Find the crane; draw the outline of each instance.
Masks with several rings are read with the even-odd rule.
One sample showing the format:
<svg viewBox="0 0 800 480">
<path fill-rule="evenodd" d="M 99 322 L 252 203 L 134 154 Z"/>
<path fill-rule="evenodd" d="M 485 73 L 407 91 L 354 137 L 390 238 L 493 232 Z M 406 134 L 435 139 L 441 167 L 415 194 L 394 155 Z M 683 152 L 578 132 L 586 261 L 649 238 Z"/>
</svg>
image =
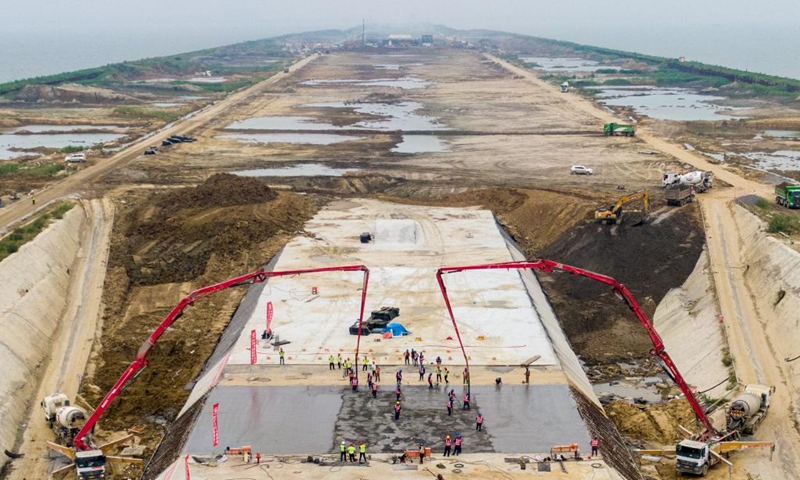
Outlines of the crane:
<svg viewBox="0 0 800 480">
<path fill-rule="evenodd" d="M 136 357 L 127 368 L 73 439 L 74 454 L 72 459 L 91 454 L 92 462 L 99 463 L 103 461 L 105 457 L 102 451 L 91 442 L 87 437 L 111 403 L 142 371 L 148 365 L 147 356 L 159 339 L 170 326 L 181 317 L 185 309 L 201 299 L 210 295 L 230 288 L 251 285 L 264 282 L 269 278 L 314 273 L 319 273 L 339 271 L 346 272 L 364 272 L 360 306 L 358 335 L 354 361 L 358 365 L 361 331 L 369 278 L 369 271 L 367 267 L 362 265 L 341 266 L 278 271 L 258 270 L 212 285 L 195 290 L 182 299 L 169 313 L 145 341 L 138 351 Z M 92 478 L 82 475 L 78 475 L 82 478 Z"/>
<path fill-rule="evenodd" d="M 635 200 L 642 199 L 643 203 L 643 210 L 646 215 L 649 210 L 649 193 L 647 189 L 643 189 L 636 192 L 621 197 L 614 205 L 604 208 L 597 209 L 594 214 L 594 218 L 603 223 L 614 223 L 619 224 L 622 220 L 622 206 L 627 203 Z"/>
<path fill-rule="evenodd" d="M 437 270 L 437 280 L 465 360 L 467 370 L 469 366 L 468 360 L 443 278 L 443 275 L 467 271 L 484 270 L 516 270 L 525 269 L 538 270 L 544 273 L 562 272 L 595 280 L 611 287 L 615 296 L 624 302 L 633 313 L 647 332 L 654 346 L 649 353 L 655 356 L 662 368 L 678 386 L 686 398 L 698 419 L 705 427 L 705 431 L 700 434 L 699 439 L 704 440 L 713 437 L 717 437 L 721 434 L 715 428 L 702 407 L 665 349 L 664 343 L 650 320 L 635 299 L 626 286 L 611 277 L 568 265 L 543 259 L 528 261 L 521 261 L 454 267 L 444 267 Z M 467 387 L 469 393 L 470 385 L 468 381 Z"/>
</svg>

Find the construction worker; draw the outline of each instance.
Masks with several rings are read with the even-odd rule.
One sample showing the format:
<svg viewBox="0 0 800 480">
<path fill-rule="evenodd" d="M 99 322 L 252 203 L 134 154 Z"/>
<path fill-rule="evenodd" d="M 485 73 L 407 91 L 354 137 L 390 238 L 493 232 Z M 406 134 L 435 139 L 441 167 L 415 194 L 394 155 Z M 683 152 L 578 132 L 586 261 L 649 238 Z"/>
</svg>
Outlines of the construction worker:
<svg viewBox="0 0 800 480">
<path fill-rule="evenodd" d="M 344 462 L 346 459 L 346 445 L 344 441 L 342 441 L 339 448 L 340 448 L 340 462 Z"/>
<path fill-rule="evenodd" d="M 441 366 L 442 362 L 442 360 L 440 356 L 437 356 L 436 361 L 437 366 Z"/>
<path fill-rule="evenodd" d="M 424 365 L 421 364 L 419 367 L 419 381 L 422 381 L 424 378 L 425 373 L 425 369 Z"/>
<path fill-rule="evenodd" d="M 32 197 L 32 204 L 35 205 L 36 203 L 36 198 L 34 197 Z"/>
<path fill-rule="evenodd" d="M 452 441 L 450 435 L 447 435 L 445 439 L 445 445 L 443 457 L 449 457 L 451 452 Z"/>
<path fill-rule="evenodd" d="M 444 380 L 446 384 L 447 387 L 449 384 L 448 375 L 449 377 L 449 371 L 447 367 L 445 367 L 444 370 Z"/>
<path fill-rule="evenodd" d="M 355 376 L 354 375 L 351 379 L 351 383 L 352 389 L 353 392 L 357 392 L 358 388 L 358 378 Z"/>
<path fill-rule="evenodd" d="M 456 435 L 454 442 L 454 449 L 453 454 L 457 456 L 461 453 L 462 449 L 462 438 L 459 432 L 457 432 Z"/>
<path fill-rule="evenodd" d="M 402 382 L 402 369 L 401 369 L 396 372 L 396 382 L 398 387 L 400 387 Z"/>
<path fill-rule="evenodd" d="M 376 366 L 374 372 L 374 380 L 375 382 L 379 382 L 380 380 L 380 367 L 378 366 Z"/>
<path fill-rule="evenodd" d="M 597 435 L 595 434 L 591 440 L 591 455 L 594 456 L 598 456 L 599 454 L 599 440 Z"/>
<path fill-rule="evenodd" d="M 374 374 L 374 372 L 377 367 L 375 360 L 373 359 L 372 363 L 370 365 L 370 372 Z"/>
<path fill-rule="evenodd" d="M 525 378 L 525 383 L 528 384 L 530 383 L 530 370 L 528 366 L 526 364 L 524 376 Z"/>
<path fill-rule="evenodd" d="M 349 363 L 347 359 L 345 359 L 344 362 L 344 369 L 342 372 L 342 376 L 343 378 L 347 378 L 350 371 L 348 364 Z"/>
<path fill-rule="evenodd" d="M 348 451 L 349 461 L 355 463 L 356 459 L 355 458 L 355 452 L 356 450 L 354 444 L 351 442 L 347 449 Z"/>
<path fill-rule="evenodd" d="M 442 374 L 441 367 L 439 366 L 437 366 L 436 371 L 436 382 L 437 384 L 441 382 L 442 378 Z"/>
<path fill-rule="evenodd" d="M 455 394 L 453 389 L 452 388 L 448 395 L 451 403 L 454 403 L 455 399 Z"/>
<path fill-rule="evenodd" d="M 370 389 L 372 388 L 373 382 L 373 377 L 371 373 L 368 373 L 367 380 L 369 390 Z"/>
<path fill-rule="evenodd" d="M 401 409 L 401 405 L 399 400 L 397 400 L 395 405 L 394 408 L 394 420 L 397 421 L 399 420 L 400 416 Z"/>
<path fill-rule="evenodd" d="M 365 463 L 367 462 L 366 453 L 366 444 L 362 441 L 360 441 L 359 448 L 359 455 L 358 462 L 361 463 L 363 457 L 364 464 Z"/>
<path fill-rule="evenodd" d="M 404 353 L 404 361 L 405 365 L 410 365 L 410 359 L 411 355 L 409 350 L 407 349 Z"/>
<path fill-rule="evenodd" d="M 377 398 L 378 386 L 378 384 L 374 382 L 373 382 L 371 386 L 372 397 L 375 398 Z"/>
<path fill-rule="evenodd" d="M 260 452 L 257 452 L 256 455 L 256 465 L 260 465 L 261 456 Z"/>
<path fill-rule="evenodd" d="M 447 415 L 450 416 L 452 415 L 452 409 L 453 405 L 450 400 L 449 398 L 446 403 Z"/>
<path fill-rule="evenodd" d="M 470 408 L 470 395 L 469 393 L 465 393 L 463 398 L 463 410 L 469 410 Z"/>
<path fill-rule="evenodd" d="M 426 454 L 426 450 L 424 444 L 421 443 L 420 446 L 420 464 L 423 464 L 424 462 L 424 458 Z"/>
<path fill-rule="evenodd" d="M 280 347 L 279 354 L 279 363 L 280 365 L 284 365 L 285 363 L 285 353 L 283 349 L 281 348 Z"/>
<path fill-rule="evenodd" d="M 479 411 L 478 411 L 476 419 L 476 431 L 482 431 L 482 426 L 484 421 L 483 416 Z"/>
<path fill-rule="evenodd" d="M 411 351 L 411 355 L 414 367 L 415 366 L 417 366 L 418 362 L 418 354 L 413 348 Z"/>
<path fill-rule="evenodd" d="M 424 364 L 424 354 L 421 350 L 419 353 L 419 360 L 420 364 Z"/>
<path fill-rule="evenodd" d="M 469 372 L 468 368 L 465 368 L 463 374 L 463 384 L 465 384 L 466 385 L 469 381 Z"/>
<path fill-rule="evenodd" d="M 335 370 L 335 364 L 334 357 L 335 356 L 331 355 L 329 357 L 329 370 Z"/>
<path fill-rule="evenodd" d="M 401 388 L 398 384 L 395 391 L 396 395 L 396 399 L 397 401 L 401 400 Z"/>
<path fill-rule="evenodd" d="M 428 375 L 428 379 L 429 389 L 433 389 L 434 388 L 433 386 L 432 375 L 434 374 L 430 373 Z"/>
<path fill-rule="evenodd" d="M 369 366 L 369 362 L 367 357 L 365 354 L 363 361 L 363 366 L 362 371 L 366 372 L 368 370 Z"/>
<path fill-rule="evenodd" d="M 342 365 L 342 359 L 341 354 L 337 354 L 337 359 L 338 369 L 340 369 L 341 371 Z"/>
</svg>

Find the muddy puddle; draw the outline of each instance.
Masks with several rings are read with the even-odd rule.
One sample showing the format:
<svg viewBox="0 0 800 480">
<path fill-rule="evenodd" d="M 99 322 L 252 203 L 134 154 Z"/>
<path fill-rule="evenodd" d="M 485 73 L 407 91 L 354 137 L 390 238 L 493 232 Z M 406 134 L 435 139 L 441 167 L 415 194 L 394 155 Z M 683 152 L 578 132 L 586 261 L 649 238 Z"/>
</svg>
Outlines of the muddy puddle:
<svg viewBox="0 0 800 480">
<path fill-rule="evenodd" d="M 726 100 L 724 96 L 702 95 L 687 89 L 675 88 L 638 87 L 587 87 L 594 89 L 598 92 L 595 97 L 599 102 L 607 106 L 613 106 L 633 108 L 637 113 L 661 120 L 688 121 L 706 121 L 739 119 L 747 117 L 732 115 L 733 109 L 712 103 L 716 101 Z"/>
<path fill-rule="evenodd" d="M 228 80 L 224 77 L 195 77 L 190 79 L 187 81 L 198 83 L 223 83 Z"/>
<path fill-rule="evenodd" d="M 664 385 L 668 383 L 663 378 L 656 376 L 650 377 L 626 377 L 603 383 L 594 384 L 593 388 L 597 396 L 603 403 L 615 399 L 624 399 L 638 403 L 657 403 L 662 401 L 662 397 L 656 385 Z"/>
<path fill-rule="evenodd" d="M 523 62 L 537 65 L 537 68 L 545 71 L 562 72 L 594 72 L 598 70 L 612 69 L 618 71 L 620 67 L 609 65 L 603 65 L 595 61 L 580 58 L 566 57 L 519 57 Z"/>
<path fill-rule="evenodd" d="M 291 167 L 263 169 L 255 169 L 232 172 L 234 175 L 253 177 L 306 177 L 317 176 L 340 177 L 348 173 L 358 172 L 358 169 L 344 169 L 334 168 L 319 164 L 299 164 Z"/>
<path fill-rule="evenodd" d="M 369 87 L 393 87 L 403 89 L 418 89 L 427 87 L 436 83 L 413 76 L 406 76 L 395 79 L 388 78 L 368 80 L 348 79 L 313 79 L 299 83 L 306 86 L 331 85 L 351 85 Z"/>
<path fill-rule="evenodd" d="M 286 143 L 312 145 L 328 145 L 345 142 L 363 139 L 364 137 L 330 134 L 281 133 L 267 134 L 255 134 L 228 134 L 216 136 L 215 138 L 237 140 L 241 143 L 254 144 Z"/>
<path fill-rule="evenodd" d="M 374 130 L 397 131 L 417 131 L 444 130 L 448 128 L 439 123 L 437 119 L 416 113 L 424 106 L 416 102 L 405 102 L 396 104 L 374 103 L 321 102 L 302 105 L 302 107 L 313 108 L 349 109 L 360 114 L 369 115 L 370 119 L 356 122 L 348 126 L 337 126 L 311 117 L 295 116 L 256 117 L 234 122 L 227 126 L 226 129 L 245 130 L 312 130 L 328 131 L 333 130 Z"/>
<path fill-rule="evenodd" d="M 402 140 L 398 145 L 390 150 L 395 153 L 406 153 L 410 154 L 421 153 L 426 153 L 445 152 L 450 151 L 449 144 L 436 136 L 420 135 L 403 135 Z"/>
<path fill-rule="evenodd" d="M 14 151 L 17 149 L 54 148 L 58 149 L 70 146 L 90 147 L 97 144 L 103 144 L 117 140 L 125 136 L 124 134 L 110 132 L 106 133 L 81 133 L 80 129 L 87 130 L 105 130 L 99 126 L 85 125 L 66 126 L 60 125 L 30 125 L 7 130 L 0 130 L 0 160 L 7 160 L 31 154 L 24 151 Z M 117 130 L 121 127 L 108 125 L 107 129 Z M 58 133 L 35 133 L 34 129 L 43 132 L 60 132 Z M 32 132 L 30 134 L 19 134 L 24 131 Z"/>
<path fill-rule="evenodd" d="M 395 71 L 410 67 L 417 66 L 423 66 L 423 63 L 409 63 L 405 64 L 376 64 L 372 66 L 377 70 L 390 70 Z"/>
<path fill-rule="evenodd" d="M 401 131 L 418 130 L 445 130 L 445 126 L 440 124 L 437 119 L 417 113 L 424 106 L 417 102 L 404 102 L 395 104 L 379 103 L 356 103 L 334 102 L 325 102 L 321 103 L 313 103 L 304 105 L 305 107 L 332 108 L 340 109 L 344 108 L 353 109 L 356 113 L 381 117 L 375 120 L 366 120 L 355 123 L 351 128 L 359 128 L 373 130 Z"/>
<path fill-rule="evenodd" d="M 771 171 L 800 171 L 800 151 L 794 150 L 779 150 L 771 153 L 763 152 L 755 152 L 743 154 L 744 157 L 752 161 L 755 168 Z"/>
<path fill-rule="evenodd" d="M 785 139 L 800 139 L 800 131 L 782 130 L 765 130 L 763 136 L 774 138 Z"/>
</svg>

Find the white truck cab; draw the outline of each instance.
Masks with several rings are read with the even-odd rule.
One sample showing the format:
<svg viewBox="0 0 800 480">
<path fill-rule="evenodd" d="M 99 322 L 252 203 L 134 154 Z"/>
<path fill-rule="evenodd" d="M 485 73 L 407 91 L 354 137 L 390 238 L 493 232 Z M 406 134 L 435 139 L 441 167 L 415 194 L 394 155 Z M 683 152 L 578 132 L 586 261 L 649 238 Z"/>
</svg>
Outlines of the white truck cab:
<svg viewBox="0 0 800 480">
<path fill-rule="evenodd" d="M 62 393 L 55 393 L 46 397 L 41 401 L 41 405 L 45 419 L 49 423 L 56 421 L 56 414 L 61 407 L 70 406 L 70 401 L 67 395 Z"/>
</svg>

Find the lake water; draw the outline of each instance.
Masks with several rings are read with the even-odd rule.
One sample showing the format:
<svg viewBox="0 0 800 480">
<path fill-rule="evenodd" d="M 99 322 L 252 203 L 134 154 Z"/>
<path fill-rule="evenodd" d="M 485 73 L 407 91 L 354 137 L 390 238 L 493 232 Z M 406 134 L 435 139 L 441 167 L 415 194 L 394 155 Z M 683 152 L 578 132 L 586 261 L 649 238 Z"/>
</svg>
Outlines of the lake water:
<svg viewBox="0 0 800 480">
<path fill-rule="evenodd" d="M 754 152 L 743 155 L 747 158 L 755 162 L 754 167 L 770 171 L 800 171 L 800 151 L 790 150 L 780 150 L 771 153 L 761 152 Z"/>
<path fill-rule="evenodd" d="M 673 88 L 638 87 L 588 87 L 599 91 L 594 97 L 603 105 L 633 108 L 636 112 L 660 120 L 691 121 L 708 121 L 737 119 L 746 117 L 730 115 L 731 109 L 712 102 L 726 99 L 720 96 L 698 94 L 689 89 Z"/>
<path fill-rule="evenodd" d="M 449 145 L 438 137 L 430 135 L 402 135 L 402 141 L 396 146 L 390 150 L 395 153 L 407 153 L 411 154 L 420 153 L 426 153 L 445 152 L 450 150 Z"/>
<path fill-rule="evenodd" d="M 54 132 L 77 132 L 91 130 L 124 130 L 127 128 L 114 125 L 23 125 L 25 126 L 16 127 L 6 130 L 1 133 L 11 133 L 24 132 L 26 131 L 31 133 Z"/>
<path fill-rule="evenodd" d="M 311 86 L 322 85 L 334 85 L 341 84 L 370 87 L 393 87 L 403 89 L 416 89 L 425 88 L 436 83 L 412 76 L 408 76 L 395 79 L 377 79 L 369 80 L 347 79 L 314 79 L 302 82 L 301 85 Z"/>
<path fill-rule="evenodd" d="M 527 63 L 534 63 L 539 65 L 539 69 L 550 72 L 563 72 L 567 73 L 588 72 L 594 72 L 601 69 L 608 69 L 619 70 L 619 67 L 599 64 L 598 62 L 580 58 L 562 57 L 558 58 L 544 57 L 530 57 L 520 56 L 519 59 Z"/>
<path fill-rule="evenodd" d="M 10 149 L 15 148 L 31 149 L 41 147 L 54 148 L 59 149 L 68 146 L 80 146 L 88 148 L 92 145 L 106 143 L 122 138 L 125 134 L 109 133 L 67 133 L 22 135 L 12 133 L 7 130 L 0 130 L 0 160 L 7 160 L 31 154 L 25 152 L 13 151 Z M 50 128 L 55 126 L 42 126 Z"/>
</svg>

